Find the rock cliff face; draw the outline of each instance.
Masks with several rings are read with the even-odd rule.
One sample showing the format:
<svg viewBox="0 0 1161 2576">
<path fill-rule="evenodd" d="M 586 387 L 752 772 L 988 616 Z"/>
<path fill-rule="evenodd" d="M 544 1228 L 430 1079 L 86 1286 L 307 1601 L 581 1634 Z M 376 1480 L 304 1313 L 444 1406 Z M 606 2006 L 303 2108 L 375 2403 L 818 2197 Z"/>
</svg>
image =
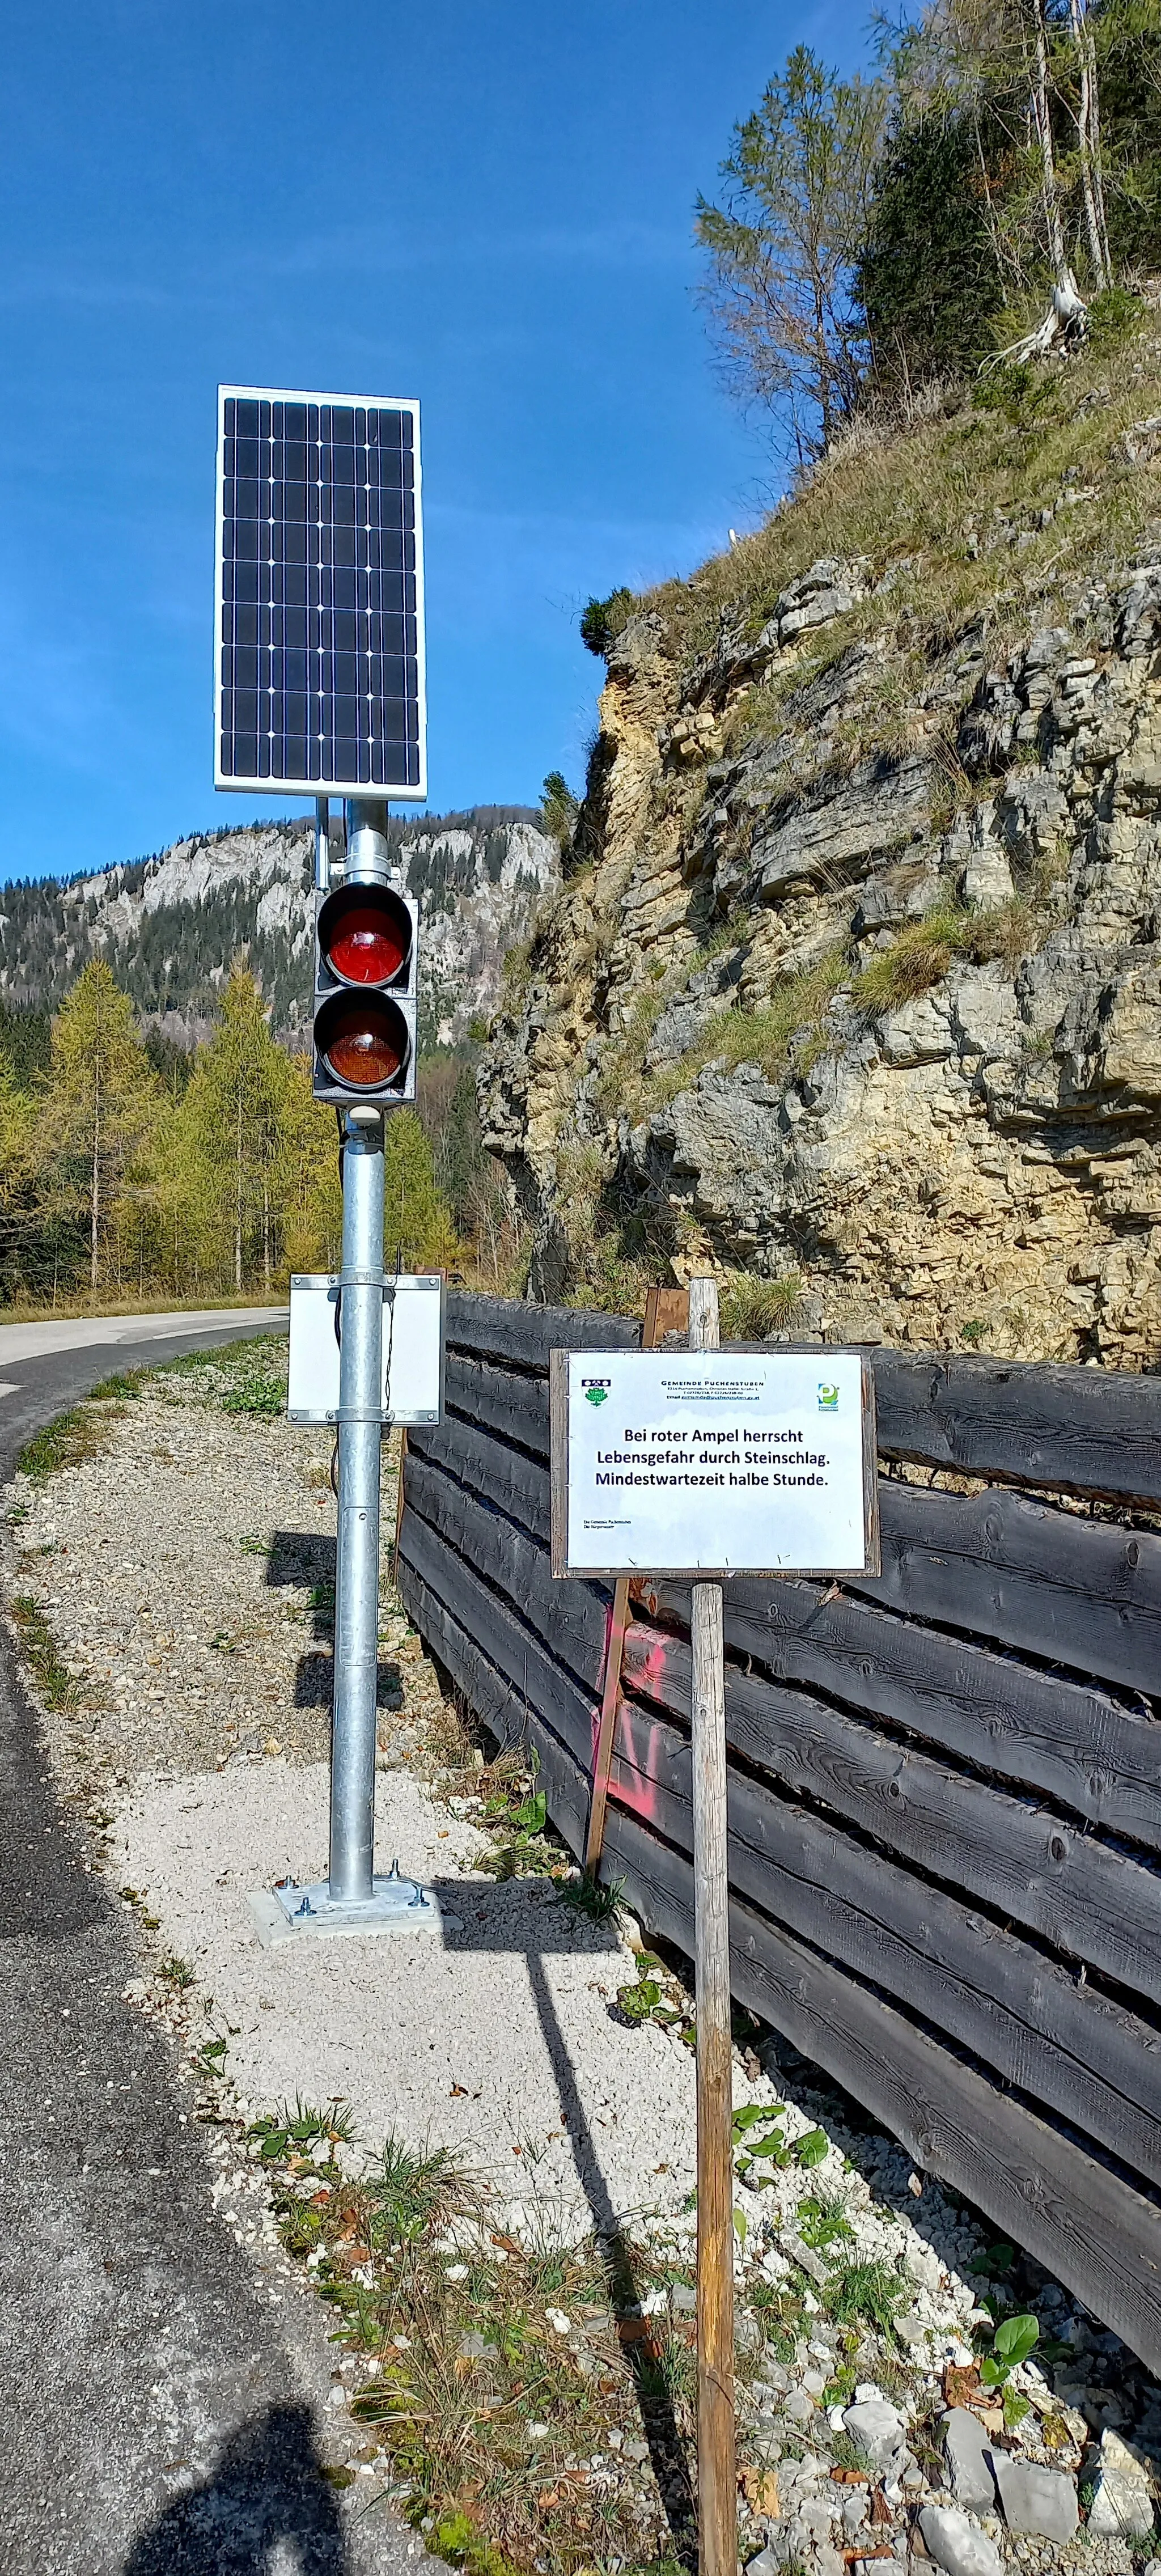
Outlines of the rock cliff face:
<svg viewBox="0 0 1161 2576">
<path fill-rule="evenodd" d="M 238 952 L 247 958 L 272 1009 L 276 1028 L 288 1038 L 310 1026 L 313 913 L 313 821 L 293 819 L 186 838 L 155 857 L 64 883 L 46 879 L 0 889 L 0 1001 L 54 1008 L 90 956 L 105 955 L 142 1014 L 185 1042 L 206 1033 L 215 996 Z M 526 936 L 544 892 L 559 882 L 559 850 L 525 809 L 482 809 L 459 815 L 392 820 L 391 831 L 401 880 L 422 902 L 421 983 L 428 1042 L 457 1043 L 496 1007 L 505 953 Z"/>
<path fill-rule="evenodd" d="M 833 1335 L 1161 1366 L 1161 543 L 1133 551 L 1108 578 L 1074 577 L 1051 594 L 1048 623 L 981 616 L 915 663 L 892 616 L 893 572 L 865 559 L 819 560 L 783 591 L 757 637 L 745 641 L 724 615 L 715 646 L 694 659 L 671 642 L 663 608 L 636 614 L 614 645 L 573 870 L 496 1025 L 479 1081 L 486 1142 L 505 1159 L 535 1231 L 532 1292 L 615 1298 L 709 1262 L 753 1280 L 751 1316 Z"/>
</svg>

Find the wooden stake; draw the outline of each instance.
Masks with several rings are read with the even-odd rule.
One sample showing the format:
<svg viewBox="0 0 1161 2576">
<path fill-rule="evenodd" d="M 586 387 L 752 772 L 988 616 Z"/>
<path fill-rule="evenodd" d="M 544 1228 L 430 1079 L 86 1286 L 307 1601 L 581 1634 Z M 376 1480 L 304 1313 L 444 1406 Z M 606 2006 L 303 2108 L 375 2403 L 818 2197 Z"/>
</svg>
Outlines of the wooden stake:
<svg viewBox="0 0 1161 2576">
<path fill-rule="evenodd" d="M 585 1869 L 590 1877 L 595 1876 L 603 1847 L 608 1791 L 619 1697 L 625 1633 L 630 1619 L 630 1578 L 618 1578 L 615 1583 L 596 1747 L 585 1853 Z M 652 1350 L 672 1331 L 687 1331 L 689 1304 L 687 1290 L 660 1287 L 648 1291 L 641 1346 L 645 1350 Z"/>
<path fill-rule="evenodd" d="M 723 1599 L 721 1583 L 695 1583 L 691 1589 L 693 1851 L 694 1862 L 697 2137 L 697 2363 L 699 2576 L 737 2576 L 737 2510 L 735 2449 L 731 2006 L 728 1925 L 727 1820 Z M 720 1342 L 717 1282 L 710 1277 L 689 1282 L 689 1349 L 716 1350 Z"/>
</svg>

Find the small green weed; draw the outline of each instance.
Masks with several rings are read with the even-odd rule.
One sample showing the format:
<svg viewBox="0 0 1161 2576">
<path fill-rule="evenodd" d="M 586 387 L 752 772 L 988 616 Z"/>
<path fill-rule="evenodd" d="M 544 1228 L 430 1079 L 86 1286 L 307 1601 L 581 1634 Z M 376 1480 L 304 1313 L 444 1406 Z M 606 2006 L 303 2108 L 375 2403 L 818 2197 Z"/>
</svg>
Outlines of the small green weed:
<svg viewBox="0 0 1161 2576">
<path fill-rule="evenodd" d="M 193 1984 L 195 1976 L 194 1968 L 189 1961 L 176 1954 L 170 1954 L 161 1963 L 160 1973 L 176 1990 L 186 1989 Z"/>
<path fill-rule="evenodd" d="M 461 2212 L 476 2199 L 468 2177 L 446 2149 L 414 2150 L 392 2136 L 383 2149 L 378 2168 L 364 2183 L 364 2189 L 382 2239 L 410 2244 L 429 2231 L 444 2229 L 457 2212 Z"/>
<path fill-rule="evenodd" d="M 822 2129 L 815 2127 L 797 2139 L 792 2150 L 795 2162 L 802 2168 L 810 2169 L 824 2161 L 829 2149 L 829 2140 Z"/>
<path fill-rule="evenodd" d="M 1008 2382 L 1014 2370 L 1027 2360 L 1039 2341 L 1039 2323 L 1033 2315 L 1023 2313 L 1007 2317 L 995 2330 L 992 2352 L 984 2357 L 979 2366 L 981 2382 L 987 2387 L 1006 2390 Z"/>
<path fill-rule="evenodd" d="M 583 1871 L 579 1876 L 563 1879 L 557 1883 L 557 1896 L 596 1923 L 604 1923 L 612 1918 L 622 1897 L 624 1884 L 620 1881 L 599 1882 Z"/>
<path fill-rule="evenodd" d="M 21 1655 L 34 1677 L 48 1708 L 54 1712 L 71 1710 L 79 1704 L 79 1692 L 60 1659 L 49 1623 L 31 1595 L 19 1594 L 10 1601 L 10 1615 L 16 1630 Z"/>
<path fill-rule="evenodd" d="M 759 2188 L 772 2181 L 771 2167 L 781 2169 L 789 2163 L 789 2154 L 781 2128 L 786 2106 L 775 2103 L 770 2105 L 749 2104 L 740 2107 L 733 2112 L 732 2134 L 735 2151 L 735 2172 L 739 2180 L 753 2188 Z"/>
<path fill-rule="evenodd" d="M 88 1425 L 83 1408 L 77 1407 L 67 1411 L 37 1432 L 21 1450 L 16 1461 L 17 1471 L 38 1483 L 91 1454 Z"/>
<path fill-rule="evenodd" d="M 838 2202 L 818 2197 L 806 2197 L 799 2202 L 796 2214 L 797 2232 L 805 2244 L 813 2250 L 822 2253 L 829 2252 L 832 2246 L 851 2236 L 851 2230 Z"/>
<path fill-rule="evenodd" d="M 867 2475 L 872 2484 L 876 2483 L 879 2475 L 867 2453 L 846 2430 L 841 2430 L 833 2436 L 831 2447 L 835 2465 Z"/>
<path fill-rule="evenodd" d="M 326 2148 L 328 2162 L 333 2160 L 333 2146 L 340 2141 L 350 2141 L 354 2134 L 353 2117 L 349 2105 L 337 2097 L 323 2111 L 306 2104 L 297 2095 L 293 2109 L 286 2105 L 252 2123 L 246 2135 L 258 2145 L 261 2159 L 269 2163 L 281 2159 L 290 2149 L 310 2147 L 316 2143 Z"/>
<path fill-rule="evenodd" d="M 139 1398 L 150 1373 L 146 1368 L 141 1367 L 122 1372 L 115 1372 L 90 1390 L 88 1401 L 99 1402 L 133 1400 Z"/>
<path fill-rule="evenodd" d="M 653 2018 L 662 2004 L 662 1988 L 657 1976 L 651 1972 L 661 1964 L 651 1953 L 640 1953 L 638 1960 L 638 1975 L 635 1981 L 622 1986 L 617 1990 L 616 2001 L 623 2018 L 632 2024 L 640 2024 Z"/>
<path fill-rule="evenodd" d="M 1010 2244 L 1001 2241 L 990 2246 L 973 2258 L 968 2268 L 973 2274 L 1002 2279 L 1011 2271 L 1016 2259 L 1015 2249 Z"/>
<path fill-rule="evenodd" d="M 864 2324 L 884 2334 L 889 2331 L 902 2301 L 902 2289 L 897 2277 L 885 2263 L 872 2261 L 852 2265 L 837 2272 L 827 2286 L 825 2305 L 835 2323 L 852 2326 Z"/>
</svg>

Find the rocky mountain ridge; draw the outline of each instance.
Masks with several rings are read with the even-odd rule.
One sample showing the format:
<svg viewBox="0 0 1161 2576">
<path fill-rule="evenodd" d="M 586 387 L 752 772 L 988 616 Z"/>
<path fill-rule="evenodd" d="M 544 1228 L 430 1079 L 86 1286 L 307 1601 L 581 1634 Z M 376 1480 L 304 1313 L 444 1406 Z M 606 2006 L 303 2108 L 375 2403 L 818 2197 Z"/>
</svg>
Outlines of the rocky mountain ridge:
<svg viewBox="0 0 1161 2576">
<path fill-rule="evenodd" d="M 0 1000 L 20 1007 L 55 1008 L 89 957 L 105 956 L 145 1020 L 186 1045 L 207 1033 L 217 993 L 237 955 L 245 955 L 271 1007 L 276 1030 L 292 1042 L 309 1026 L 314 823 L 303 817 L 190 836 L 149 859 L 66 882 L 45 878 L 0 888 Z M 459 1043 L 497 1004 L 504 955 L 526 935 L 545 892 L 559 881 L 559 851 L 529 808 L 481 808 L 464 814 L 391 819 L 391 834 L 400 880 L 422 902 L 421 990 L 427 1042 Z"/>
<path fill-rule="evenodd" d="M 1120 519 L 1120 563 L 1073 537 L 1095 495 L 1066 467 L 1045 511 L 966 520 L 956 539 L 984 606 L 923 629 L 921 556 L 819 555 L 780 591 L 758 630 L 724 602 L 712 641 L 691 654 L 664 596 L 640 605 L 611 646 L 598 743 L 568 880 L 533 944 L 520 990 L 512 986 L 479 1075 L 482 1124 L 535 1228 L 534 1292 L 625 1303 L 647 1278 L 681 1277 L 705 1262 L 746 1279 L 761 1326 L 1153 1368 L 1161 1363 L 1161 531 L 1149 514 L 1156 422 L 1141 423 L 1134 453 L 1101 447 Z M 1071 564 L 1050 561 L 1053 515 L 1065 529 Z M 1143 529 L 1125 546 L 1126 494 Z"/>
</svg>

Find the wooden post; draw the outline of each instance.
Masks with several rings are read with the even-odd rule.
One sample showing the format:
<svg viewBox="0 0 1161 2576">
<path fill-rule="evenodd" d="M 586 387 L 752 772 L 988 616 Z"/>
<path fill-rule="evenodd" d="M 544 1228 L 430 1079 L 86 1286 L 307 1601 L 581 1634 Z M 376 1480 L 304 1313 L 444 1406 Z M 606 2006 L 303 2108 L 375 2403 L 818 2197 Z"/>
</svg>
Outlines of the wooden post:
<svg viewBox="0 0 1161 2576">
<path fill-rule="evenodd" d="M 585 1869 L 590 1877 L 595 1876 L 603 1847 L 607 1803 L 625 1636 L 630 1614 L 630 1577 L 616 1579 L 607 1649 L 585 1851 Z M 642 1350 L 653 1350 L 669 1331 L 687 1331 L 689 1308 L 687 1290 L 661 1287 L 648 1291 L 641 1343 Z"/>
<path fill-rule="evenodd" d="M 727 1817 L 723 1603 L 722 1584 L 695 1582 L 691 1588 L 693 1857 L 694 1861 L 697 2138 L 697 2421 L 699 2576 L 737 2576 L 737 2509 L 735 2452 L 731 2001 L 728 1926 Z M 720 1344 L 717 1282 L 710 1277 L 689 1282 L 689 1349 L 716 1350 Z"/>
</svg>

